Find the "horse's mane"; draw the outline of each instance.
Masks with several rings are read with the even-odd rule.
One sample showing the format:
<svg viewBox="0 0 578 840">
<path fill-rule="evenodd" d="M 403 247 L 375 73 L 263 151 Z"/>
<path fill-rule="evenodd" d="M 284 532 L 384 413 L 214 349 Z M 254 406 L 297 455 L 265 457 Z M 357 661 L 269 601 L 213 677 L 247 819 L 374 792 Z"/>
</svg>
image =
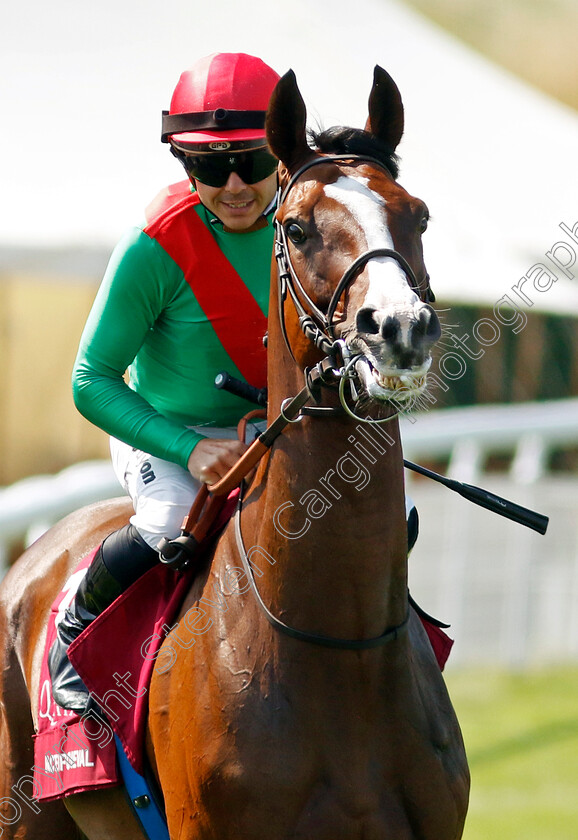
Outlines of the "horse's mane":
<svg viewBox="0 0 578 840">
<path fill-rule="evenodd" d="M 394 179 L 397 179 L 399 171 L 399 158 L 389 146 L 365 130 L 355 128 L 335 126 L 319 132 L 309 130 L 309 135 L 318 151 L 329 154 L 345 154 L 368 155 L 380 161 L 390 173 Z"/>
</svg>

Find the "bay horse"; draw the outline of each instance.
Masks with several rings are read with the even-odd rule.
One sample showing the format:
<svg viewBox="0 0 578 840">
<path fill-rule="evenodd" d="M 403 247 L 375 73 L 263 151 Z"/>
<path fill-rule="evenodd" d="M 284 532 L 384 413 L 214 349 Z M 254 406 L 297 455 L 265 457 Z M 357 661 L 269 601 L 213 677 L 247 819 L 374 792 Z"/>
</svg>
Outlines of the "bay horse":
<svg viewBox="0 0 578 840">
<path fill-rule="evenodd" d="M 403 107 L 397 86 L 385 71 L 376 66 L 365 131 L 335 128 L 307 140 L 305 106 L 292 71 L 281 79 L 271 101 L 266 126 L 269 145 L 279 160 L 280 191 L 268 330 L 268 419 L 284 418 L 283 427 L 260 462 L 234 518 L 219 540 L 211 563 L 199 574 L 161 651 L 178 650 L 170 668 L 156 668 L 151 681 L 147 752 L 164 794 L 170 837 L 179 840 L 456 840 L 462 836 L 468 800 L 469 776 L 461 732 L 424 626 L 408 602 L 406 527 L 403 464 L 397 413 L 423 391 L 432 348 L 440 334 L 420 241 L 428 219 L 427 207 L 398 185 L 395 150 L 403 133 Z M 127 503 L 118 501 L 76 513 L 30 548 L 11 571 L 2 589 L 2 654 L 0 722 L 0 797 L 7 797 L 14 780 L 30 769 L 29 736 L 38 713 L 35 702 L 42 637 L 50 604 L 81 556 L 128 517 Z M 117 789 L 69 797 L 65 804 L 89 839 L 140 837 Z M 27 816 L 8 837 L 20 840 L 75 836 L 67 811 L 55 802 L 47 816 Z M 200 598 L 216 606 L 194 644 L 183 641 L 188 610 L 198 610 Z M 291 398 L 305 389 L 311 398 L 296 415 Z"/>
</svg>

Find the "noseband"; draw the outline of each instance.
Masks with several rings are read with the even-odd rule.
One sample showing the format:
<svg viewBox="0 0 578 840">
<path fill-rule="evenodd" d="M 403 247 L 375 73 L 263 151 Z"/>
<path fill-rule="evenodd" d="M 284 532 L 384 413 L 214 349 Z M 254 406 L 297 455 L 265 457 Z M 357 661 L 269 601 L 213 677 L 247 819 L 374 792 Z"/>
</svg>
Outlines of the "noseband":
<svg viewBox="0 0 578 840">
<path fill-rule="evenodd" d="M 296 362 L 289 340 L 284 319 L 284 304 L 289 292 L 298 315 L 301 328 L 306 337 L 321 351 L 330 356 L 335 353 L 335 334 L 333 321 L 336 309 L 343 294 L 370 260 L 382 257 L 389 257 L 395 259 L 409 279 L 410 288 L 419 295 L 419 287 L 415 274 L 407 261 L 398 251 L 388 248 L 377 248 L 368 250 L 357 257 L 343 274 L 333 293 L 326 312 L 321 311 L 305 290 L 292 264 L 285 229 L 276 218 L 275 223 L 275 254 L 278 270 L 278 281 L 279 319 L 283 336 L 287 347 Z M 356 155 L 328 155 L 308 161 L 295 172 L 282 192 L 279 190 L 277 202 L 278 209 L 284 204 L 288 194 L 302 174 L 315 166 L 330 162 L 341 162 L 362 161 L 374 164 L 385 170 L 383 163 L 373 157 Z M 302 298 L 307 304 L 308 312 L 301 302 Z"/>
</svg>

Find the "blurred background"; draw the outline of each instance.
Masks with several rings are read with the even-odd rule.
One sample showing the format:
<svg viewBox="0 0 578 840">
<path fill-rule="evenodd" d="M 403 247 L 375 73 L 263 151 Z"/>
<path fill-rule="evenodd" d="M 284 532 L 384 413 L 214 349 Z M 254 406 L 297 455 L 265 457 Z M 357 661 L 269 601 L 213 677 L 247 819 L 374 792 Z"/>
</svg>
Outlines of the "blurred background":
<svg viewBox="0 0 578 840">
<path fill-rule="evenodd" d="M 549 532 L 544 537 L 471 505 L 442 487 L 408 475 L 408 490 L 421 512 L 421 536 L 411 558 L 411 593 L 427 609 L 450 623 L 455 645 L 446 674 L 468 748 L 474 784 L 465 840 L 574 840 L 578 833 L 578 715 L 578 481 L 578 296 L 574 279 L 578 249 L 578 6 L 574 0 L 406 0 L 358 0 L 354 12 L 345 0 L 309 0 L 202 3 L 198 0 L 103 0 L 96 6 L 63 0 L 48 5 L 34 1 L 5 8 L 0 36 L 1 104 L 0 171 L 0 570 L 57 518 L 92 499 L 120 494 L 108 465 L 108 439 L 75 413 L 70 394 L 70 374 L 80 334 L 113 245 L 163 185 L 182 179 L 179 165 L 159 142 L 161 115 L 181 71 L 202 55 L 227 49 L 258 54 L 281 72 L 293 67 L 308 106 L 311 125 L 363 125 L 374 64 L 379 63 L 397 80 L 406 108 L 406 131 L 400 147 L 402 185 L 428 202 L 433 217 L 423 245 L 446 336 L 435 365 L 437 384 L 421 410 L 403 422 L 406 457 L 550 515 Z"/>
</svg>

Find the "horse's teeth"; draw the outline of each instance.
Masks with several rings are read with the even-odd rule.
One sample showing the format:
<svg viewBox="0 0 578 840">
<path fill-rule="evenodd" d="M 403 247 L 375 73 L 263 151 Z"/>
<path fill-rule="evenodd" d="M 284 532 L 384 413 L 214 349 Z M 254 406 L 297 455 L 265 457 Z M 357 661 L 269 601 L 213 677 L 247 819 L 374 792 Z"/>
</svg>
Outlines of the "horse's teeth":
<svg viewBox="0 0 578 840">
<path fill-rule="evenodd" d="M 424 375 L 412 377 L 413 376 L 400 376 L 384 375 L 375 371 L 376 378 L 379 385 L 383 388 L 392 391 L 399 390 L 405 388 L 419 389 L 423 387 L 425 383 L 425 377 Z"/>
</svg>

